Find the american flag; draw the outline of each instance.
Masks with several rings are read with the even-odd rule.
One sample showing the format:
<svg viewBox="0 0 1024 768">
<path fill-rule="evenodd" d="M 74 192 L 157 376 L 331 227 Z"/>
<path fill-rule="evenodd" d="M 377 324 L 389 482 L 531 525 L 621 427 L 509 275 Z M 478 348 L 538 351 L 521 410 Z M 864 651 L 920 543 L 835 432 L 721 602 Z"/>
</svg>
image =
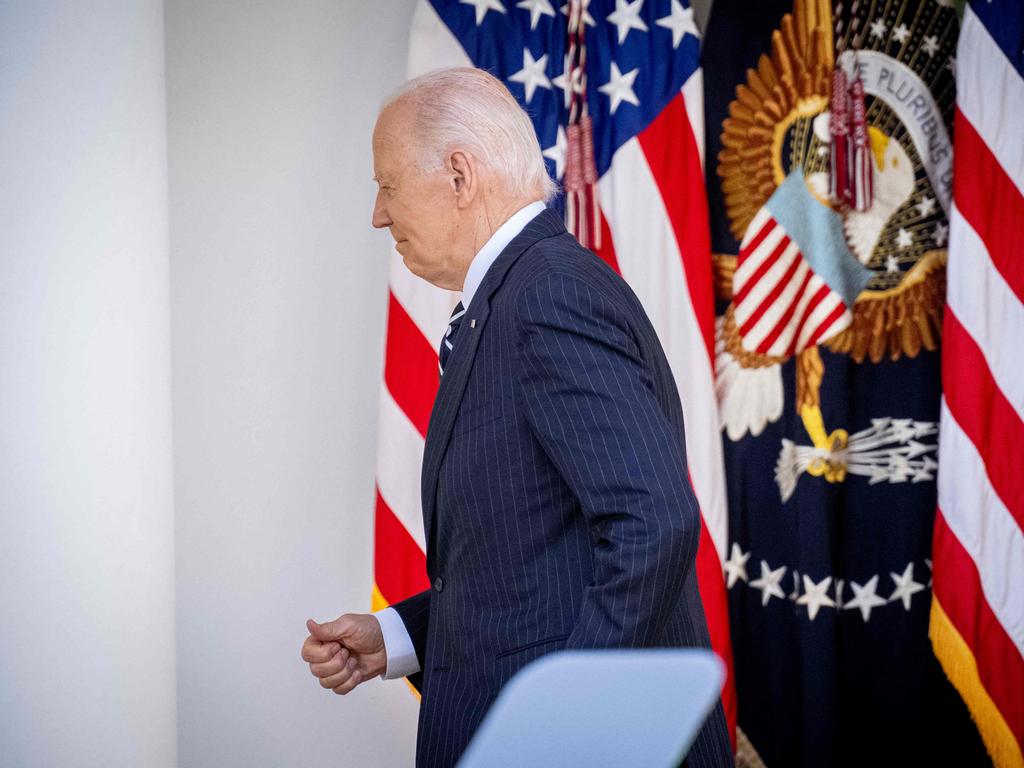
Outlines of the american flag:
<svg viewBox="0 0 1024 768">
<path fill-rule="evenodd" d="M 692 11 L 683 0 L 582 0 L 577 8 L 585 28 L 586 103 L 592 120 L 600 244 L 595 251 L 625 278 L 641 300 L 659 334 L 678 385 L 685 415 L 690 475 L 704 518 L 697 560 L 698 578 L 713 645 L 730 670 L 722 700 L 732 729 L 736 725 L 727 606 L 722 571 L 727 522 L 722 455 L 713 378 L 714 324 L 709 228 L 703 173 L 703 90 L 699 59 L 699 38 Z M 392 253 L 385 368 L 381 399 L 377 487 L 374 608 L 378 608 L 427 588 L 419 483 L 424 437 L 438 382 L 436 348 L 457 297 L 415 278 Z M 545 0 L 421 0 L 414 16 L 409 59 L 409 76 L 448 66 L 478 66 L 501 78 L 531 117 L 552 176 L 561 180 L 565 169 L 571 82 L 567 69 L 569 4 Z"/>
<path fill-rule="evenodd" d="M 975 0 L 964 11 L 956 62 L 958 86 L 955 120 L 954 203 L 950 218 L 947 301 L 944 319 L 943 396 L 939 450 L 938 501 L 933 548 L 933 598 L 929 635 L 942 665 L 970 709 L 996 766 L 1024 766 L 1024 475 L 1021 471 L 1024 434 L 1024 261 L 1024 6 L 1017 0 Z"/>
</svg>

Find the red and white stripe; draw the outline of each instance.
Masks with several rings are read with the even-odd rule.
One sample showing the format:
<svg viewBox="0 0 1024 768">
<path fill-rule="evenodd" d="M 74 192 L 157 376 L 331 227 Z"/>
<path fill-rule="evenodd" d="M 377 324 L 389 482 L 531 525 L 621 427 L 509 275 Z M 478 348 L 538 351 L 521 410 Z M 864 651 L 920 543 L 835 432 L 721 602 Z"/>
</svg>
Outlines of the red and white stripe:
<svg viewBox="0 0 1024 768">
<path fill-rule="evenodd" d="M 744 349 L 764 355 L 790 356 L 833 336 L 849 326 L 852 316 L 840 297 L 812 270 L 796 244 L 788 237 L 783 228 L 772 216 L 767 207 L 762 207 L 754 217 L 741 244 L 734 280 L 734 316 Z"/>
<path fill-rule="evenodd" d="M 939 493 L 934 542 L 934 597 L 930 632 L 938 658 L 968 705 L 996 765 L 1022 767 L 1024 746 L 1024 473 L 1020 472 L 1024 447 L 1024 332 L 1024 140 L 1024 82 L 968 6 L 965 10 L 957 57 L 958 94 L 955 121 L 954 199 L 950 219 L 947 302 L 943 333 L 943 396 L 939 458 Z"/>
<path fill-rule="evenodd" d="M 722 697 L 733 732 L 736 712 L 726 594 L 721 570 L 728 532 L 723 461 L 714 385 L 713 348 L 714 315 L 710 239 L 703 174 L 702 82 L 699 69 L 686 83 L 678 96 L 644 132 L 620 148 L 598 186 L 602 220 L 602 245 L 599 255 L 621 272 L 642 301 L 662 341 L 680 391 L 684 411 L 690 472 L 704 520 L 697 564 L 698 578 L 714 648 L 727 664 L 730 675 Z M 384 384 L 382 392 L 377 484 L 378 492 L 375 556 L 375 607 L 386 605 L 426 588 L 420 498 L 420 464 L 429 411 L 438 385 L 436 347 L 458 297 L 433 288 L 409 274 L 398 255 L 393 252 Z M 469 57 L 427 1 L 416 6 L 410 45 L 409 77 L 443 66 L 472 66 Z"/>
</svg>

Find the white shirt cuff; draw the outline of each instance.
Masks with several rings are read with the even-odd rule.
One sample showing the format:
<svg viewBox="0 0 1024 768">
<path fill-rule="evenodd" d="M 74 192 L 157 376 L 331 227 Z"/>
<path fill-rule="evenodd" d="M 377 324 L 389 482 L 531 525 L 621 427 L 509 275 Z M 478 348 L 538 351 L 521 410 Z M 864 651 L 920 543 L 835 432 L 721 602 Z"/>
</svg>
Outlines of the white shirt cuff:
<svg viewBox="0 0 1024 768">
<path fill-rule="evenodd" d="M 387 680 L 401 678 L 419 672 L 421 669 L 412 640 L 399 614 L 393 608 L 389 607 L 371 614 L 377 619 L 381 629 L 384 641 L 387 659 L 385 671 L 381 677 Z"/>
</svg>

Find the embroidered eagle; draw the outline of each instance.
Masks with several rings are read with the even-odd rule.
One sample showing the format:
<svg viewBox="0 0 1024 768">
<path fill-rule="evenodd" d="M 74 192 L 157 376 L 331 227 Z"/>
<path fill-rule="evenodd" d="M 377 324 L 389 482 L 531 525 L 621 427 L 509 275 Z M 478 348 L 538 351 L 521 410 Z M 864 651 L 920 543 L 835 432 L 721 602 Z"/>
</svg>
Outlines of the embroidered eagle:
<svg viewBox="0 0 1024 768">
<path fill-rule="evenodd" d="M 936 17 L 918 16 L 896 25 L 888 17 L 869 18 L 866 6 L 844 18 L 834 18 L 829 0 L 797 0 L 772 35 L 771 49 L 738 87 L 723 129 L 717 168 L 732 233 L 741 244 L 738 256 L 716 256 L 716 284 L 720 296 L 732 302 L 717 324 L 717 387 L 724 429 L 731 440 L 761 433 L 767 424 L 781 417 L 783 402 L 782 363 L 796 357 L 796 407 L 813 445 L 802 463 L 784 449 L 776 473 L 781 488 L 795 484 L 791 474 L 804 470 L 837 482 L 856 466 L 857 446 L 845 430 L 826 431 L 820 408 L 820 386 L 825 372 L 819 345 L 858 362 L 892 360 L 937 348 L 944 300 L 948 193 L 942 182 L 941 154 L 922 140 L 920 117 L 925 109 L 933 110 L 931 143 L 940 143 L 952 115 L 936 107 L 932 92 L 952 89 L 950 57 L 957 37 L 956 14 L 942 7 Z M 865 73 L 867 139 L 873 194 L 865 211 L 837 203 L 829 191 L 833 149 L 830 125 L 835 68 L 847 67 L 852 77 Z M 781 233 L 792 241 L 802 263 L 764 234 L 766 223 L 773 237 Z M 807 315 L 815 300 L 821 304 L 817 315 Z M 815 293 L 805 287 L 816 279 Z M 931 53 L 920 53 L 923 40 Z M 878 468 L 869 468 L 874 483 Z M 866 436 L 877 446 L 878 435 Z"/>
</svg>

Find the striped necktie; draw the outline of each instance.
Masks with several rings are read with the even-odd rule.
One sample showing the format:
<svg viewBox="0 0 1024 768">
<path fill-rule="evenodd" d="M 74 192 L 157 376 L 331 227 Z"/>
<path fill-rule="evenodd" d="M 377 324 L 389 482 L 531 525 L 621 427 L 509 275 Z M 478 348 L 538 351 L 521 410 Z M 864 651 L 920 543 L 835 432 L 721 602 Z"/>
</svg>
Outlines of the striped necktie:
<svg viewBox="0 0 1024 768">
<path fill-rule="evenodd" d="M 453 347 L 456 336 L 463 317 L 465 313 L 465 309 L 461 301 L 454 308 L 445 334 L 442 340 L 439 351 L 439 371 L 442 376 Z"/>
</svg>

